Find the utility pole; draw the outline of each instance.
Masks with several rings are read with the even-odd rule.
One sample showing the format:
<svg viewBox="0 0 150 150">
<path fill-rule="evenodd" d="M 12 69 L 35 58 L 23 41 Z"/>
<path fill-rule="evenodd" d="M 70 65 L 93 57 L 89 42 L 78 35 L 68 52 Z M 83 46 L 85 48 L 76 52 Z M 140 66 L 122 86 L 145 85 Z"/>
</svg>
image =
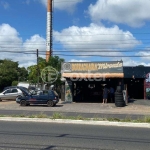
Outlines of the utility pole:
<svg viewBox="0 0 150 150">
<path fill-rule="evenodd" d="M 37 87 L 39 87 L 39 69 L 38 62 L 39 52 L 37 48 Z"/>
</svg>

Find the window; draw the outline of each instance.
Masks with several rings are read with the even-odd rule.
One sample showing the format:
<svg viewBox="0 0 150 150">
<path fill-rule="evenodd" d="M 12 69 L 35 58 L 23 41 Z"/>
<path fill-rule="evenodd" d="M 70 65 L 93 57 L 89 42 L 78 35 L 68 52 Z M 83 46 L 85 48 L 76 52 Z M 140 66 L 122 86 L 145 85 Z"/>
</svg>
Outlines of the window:
<svg viewBox="0 0 150 150">
<path fill-rule="evenodd" d="M 10 88 L 9 90 L 7 90 L 3 93 L 6 94 L 11 93 L 11 92 Z"/>
<path fill-rule="evenodd" d="M 17 93 L 19 91 L 16 89 L 12 89 L 12 92 L 10 93 Z"/>
<path fill-rule="evenodd" d="M 43 91 L 44 96 L 45 95 L 48 95 L 48 91 Z"/>
</svg>

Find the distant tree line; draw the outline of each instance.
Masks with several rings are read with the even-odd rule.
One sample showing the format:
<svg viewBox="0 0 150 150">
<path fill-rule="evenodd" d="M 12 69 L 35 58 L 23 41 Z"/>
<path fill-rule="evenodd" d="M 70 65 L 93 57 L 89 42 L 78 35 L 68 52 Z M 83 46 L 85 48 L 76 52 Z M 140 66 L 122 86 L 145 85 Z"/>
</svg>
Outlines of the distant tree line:
<svg viewBox="0 0 150 150">
<path fill-rule="evenodd" d="M 40 84 L 44 84 L 43 80 L 42 82 L 41 73 L 42 71 L 45 67 L 50 66 L 54 68 L 59 72 L 58 77 L 54 84 L 59 85 L 61 84 L 61 79 L 60 81 L 61 75 L 60 73 L 61 69 L 61 63 L 65 60 L 60 58 L 57 56 L 53 56 L 55 57 L 50 57 L 49 61 L 47 63 L 46 60 L 40 57 L 38 59 L 38 65 L 34 65 L 30 66 L 27 68 L 23 67 L 19 67 L 19 63 L 8 59 L 0 60 L 0 91 L 3 90 L 4 87 L 13 85 L 17 85 L 18 83 L 19 82 L 24 81 L 28 82 L 32 84 L 37 84 L 38 80 Z"/>
</svg>

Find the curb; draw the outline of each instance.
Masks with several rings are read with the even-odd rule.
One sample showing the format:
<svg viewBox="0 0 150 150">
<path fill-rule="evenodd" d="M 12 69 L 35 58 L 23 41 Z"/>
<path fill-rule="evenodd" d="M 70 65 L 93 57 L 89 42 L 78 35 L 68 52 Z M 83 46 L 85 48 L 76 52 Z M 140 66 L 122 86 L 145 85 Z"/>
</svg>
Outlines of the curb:
<svg viewBox="0 0 150 150">
<path fill-rule="evenodd" d="M 118 122 L 102 121 L 97 121 L 81 120 L 76 120 L 60 119 L 55 119 L 39 118 L 24 118 L 8 117 L 0 117 L 0 121 L 6 121 L 21 122 L 35 122 L 42 123 L 40 122 L 45 123 L 58 123 L 71 124 L 75 124 L 90 125 L 95 125 L 110 126 L 126 127 L 131 127 L 146 128 L 150 128 L 150 123 L 134 123 L 122 122 Z"/>
</svg>

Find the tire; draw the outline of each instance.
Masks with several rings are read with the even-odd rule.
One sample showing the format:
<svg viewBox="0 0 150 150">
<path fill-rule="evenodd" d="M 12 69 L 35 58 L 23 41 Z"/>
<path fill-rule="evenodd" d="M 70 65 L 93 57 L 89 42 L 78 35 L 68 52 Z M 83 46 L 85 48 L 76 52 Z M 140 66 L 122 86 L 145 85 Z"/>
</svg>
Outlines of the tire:
<svg viewBox="0 0 150 150">
<path fill-rule="evenodd" d="M 116 104 L 115 102 L 115 106 L 118 107 L 124 107 L 126 105 L 122 104 Z"/>
<path fill-rule="evenodd" d="M 121 97 L 115 97 L 115 101 L 123 101 L 123 98 Z"/>
<path fill-rule="evenodd" d="M 121 94 L 115 95 L 115 106 L 118 107 L 124 107 L 125 105 L 125 104 L 122 93 Z"/>
<path fill-rule="evenodd" d="M 115 101 L 124 101 L 123 98 L 115 97 Z"/>
<path fill-rule="evenodd" d="M 3 100 L 1 99 L 0 99 L 1 102 Z"/>
<path fill-rule="evenodd" d="M 116 95 L 113 97 L 123 97 L 123 95 Z"/>
<path fill-rule="evenodd" d="M 114 104 L 119 105 L 125 105 L 125 103 L 123 102 L 117 102 Z"/>
<path fill-rule="evenodd" d="M 122 95 L 124 94 L 121 93 L 115 93 L 115 96 Z"/>
<path fill-rule="evenodd" d="M 53 107 L 54 105 L 53 101 L 49 100 L 47 103 L 48 108 L 49 107 Z"/>
<path fill-rule="evenodd" d="M 21 106 L 26 106 L 27 105 L 25 100 L 22 100 L 20 103 Z"/>
</svg>

